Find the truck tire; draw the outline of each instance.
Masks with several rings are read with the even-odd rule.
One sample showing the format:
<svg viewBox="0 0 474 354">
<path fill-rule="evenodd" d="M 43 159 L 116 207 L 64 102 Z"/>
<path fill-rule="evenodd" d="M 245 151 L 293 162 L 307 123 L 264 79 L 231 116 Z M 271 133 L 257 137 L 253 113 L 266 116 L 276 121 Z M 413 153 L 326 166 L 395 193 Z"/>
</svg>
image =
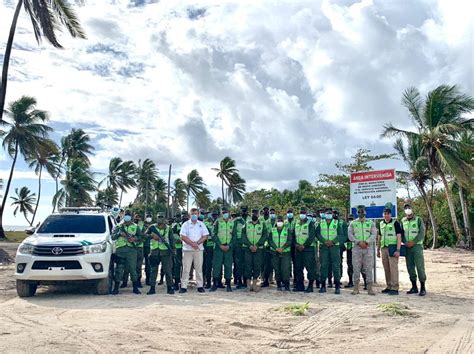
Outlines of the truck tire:
<svg viewBox="0 0 474 354">
<path fill-rule="evenodd" d="M 35 295 L 37 288 L 37 284 L 23 280 L 16 280 L 16 287 L 17 293 L 19 297 L 31 297 Z"/>
<path fill-rule="evenodd" d="M 98 295 L 109 295 L 112 289 L 113 269 L 113 262 L 110 262 L 109 271 L 108 277 L 106 278 L 101 279 L 96 282 L 96 286 L 95 293 Z"/>
</svg>

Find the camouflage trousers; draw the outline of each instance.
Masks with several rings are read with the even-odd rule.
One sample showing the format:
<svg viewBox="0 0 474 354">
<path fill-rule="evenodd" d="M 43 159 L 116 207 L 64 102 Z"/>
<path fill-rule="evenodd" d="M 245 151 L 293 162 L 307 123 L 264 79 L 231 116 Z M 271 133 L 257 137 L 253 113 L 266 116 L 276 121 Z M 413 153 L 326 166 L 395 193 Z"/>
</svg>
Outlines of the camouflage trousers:
<svg viewBox="0 0 474 354">
<path fill-rule="evenodd" d="M 353 277 L 353 282 L 360 281 L 361 272 L 365 273 L 367 278 L 367 283 L 369 284 L 373 283 L 373 278 L 374 256 L 374 251 L 373 246 L 370 246 L 366 249 L 361 249 L 359 246 L 355 245 L 352 250 Z"/>
</svg>

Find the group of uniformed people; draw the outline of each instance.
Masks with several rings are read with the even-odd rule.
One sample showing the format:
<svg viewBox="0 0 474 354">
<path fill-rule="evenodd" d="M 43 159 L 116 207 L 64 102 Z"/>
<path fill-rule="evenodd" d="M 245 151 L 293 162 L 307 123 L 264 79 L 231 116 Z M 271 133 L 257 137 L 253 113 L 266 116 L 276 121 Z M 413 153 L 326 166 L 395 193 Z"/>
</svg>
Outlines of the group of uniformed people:
<svg viewBox="0 0 474 354">
<path fill-rule="evenodd" d="M 140 294 L 143 262 L 145 265 L 146 284 L 150 287 L 147 294 L 155 294 L 158 275 L 162 275 L 158 284 L 166 283 L 168 294 L 174 294 L 177 289 L 184 294 L 189 279 L 193 277 L 193 272 L 183 272 L 183 240 L 194 246 L 181 231 L 181 226 L 189 220 L 203 223 L 207 229 L 204 233 L 202 271 L 204 285 L 197 290 L 204 293 L 204 287 L 212 292 L 220 288 L 232 291 L 232 278 L 237 289 L 258 292 L 263 287 L 268 287 L 275 279 L 278 291 L 290 291 L 290 282 L 293 278 L 293 291 L 312 293 L 315 285 L 321 294 L 334 285 L 334 294 L 340 294 L 343 254 L 345 250 L 349 280 L 345 288 L 353 288 L 352 294 L 358 294 L 361 274 L 364 280 L 364 287 L 370 295 L 375 295 L 373 288 L 373 274 L 375 247 L 382 258 L 387 286 L 382 292 L 392 295 L 398 295 L 398 260 L 402 252 L 402 246 L 406 252 L 406 263 L 412 285 L 409 294 L 418 293 L 417 276 L 421 284 L 419 295 L 426 295 L 423 250 L 424 229 L 422 220 L 413 213 L 410 204 L 405 204 L 405 216 L 400 223 L 391 217 L 392 205 L 386 205 L 382 220 L 378 225 L 372 220 L 366 219 L 365 206 L 357 206 L 357 217 L 350 215 L 347 223 L 339 217 L 339 210 L 331 208 L 316 209 L 312 212 L 304 207 L 300 208 L 298 218 L 294 214 L 293 209 L 287 209 L 286 218 L 277 214 L 274 208 L 252 209 L 249 216 L 248 207 L 242 206 L 239 214 L 231 214 L 225 207 L 221 214 L 217 211 L 206 213 L 203 209 L 191 216 L 183 212 L 180 219 L 167 219 L 160 213 L 155 220 L 148 214 L 143 222 L 139 215 L 126 211 L 113 232 L 112 238 L 115 242 L 115 260 L 116 264 L 112 294 L 118 294 L 121 287 L 127 287 L 129 276 L 133 285 L 133 293 Z"/>
</svg>

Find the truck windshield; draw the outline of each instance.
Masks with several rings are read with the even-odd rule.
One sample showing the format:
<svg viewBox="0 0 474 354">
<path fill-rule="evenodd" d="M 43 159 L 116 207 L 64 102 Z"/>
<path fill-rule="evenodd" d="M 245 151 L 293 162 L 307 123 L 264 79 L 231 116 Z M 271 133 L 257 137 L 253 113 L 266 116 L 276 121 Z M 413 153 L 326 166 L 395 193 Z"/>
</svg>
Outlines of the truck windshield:
<svg viewBox="0 0 474 354">
<path fill-rule="evenodd" d="M 104 233 L 106 230 L 105 218 L 100 215 L 82 215 L 52 215 L 48 216 L 38 229 L 38 233 L 88 233 Z"/>
</svg>

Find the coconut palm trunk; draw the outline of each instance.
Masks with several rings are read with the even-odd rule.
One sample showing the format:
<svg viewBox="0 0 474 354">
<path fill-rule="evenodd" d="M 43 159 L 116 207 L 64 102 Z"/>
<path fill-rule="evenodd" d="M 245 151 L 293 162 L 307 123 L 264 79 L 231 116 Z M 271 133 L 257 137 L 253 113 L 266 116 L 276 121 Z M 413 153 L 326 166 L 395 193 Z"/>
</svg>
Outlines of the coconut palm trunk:
<svg viewBox="0 0 474 354">
<path fill-rule="evenodd" d="M 168 184 L 167 195 L 167 203 L 166 214 L 167 218 L 169 218 L 171 213 L 170 212 L 170 201 L 171 183 L 171 172 L 172 166 L 170 163 L 169 168 Z"/>
<path fill-rule="evenodd" d="M 458 185 L 458 190 L 462 211 L 465 230 L 466 238 L 466 242 L 468 247 L 471 248 L 472 246 L 471 242 L 472 230 L 469 218 L 468 212 L 468 208 L 466 199 L 464 195 L 464 189 L 462 186 Z"/>
<path fill-rule="evenodd" d="M 427 207 L 428 212 L 432 228 L 433 238 L 432 250 L 436 248 L 438 236 L 437 235 L 437 225 L 432 208 L 432 206 L 425 191 L 423 187 L 421 187 L 417 186 L 418 189 Z"/>
<path fill-rule="evenodd" d="M 3 225 L 3 215 L 5 208 L 8 195 L 16 163 L 18 154 L 18 141 L 15 145 L 15 152 L 9 176 L 5 190 L 5 192 L 0 211 L 0 239 L 4 238 L 6 237 L 4 232 Z"/>
<path fill-rule="evenodd" d="M 43 169 L 42 166 L 40 166 L 38 182 L 38 195 L 35 208 L 30 225 L 31 226 L 33 225 L 38 208 L 41 195 L 41 187 L 42 169 Z"/>
<path fill-rule="evenodd" d="M 16 8 L 14 14 L 13 20 L 10 29 L 10 31 L 5 51 L 4 62 L 3 60 L 2 78 L 0 90 L 0 121 L 2 120 L 5 104 L 7 84 L 8 73 L 9 65 L 13 42 L 20 11 L 22 6 L 23 1 L 19 0 Z"/>
<path fill-rule="evenodd" d="M 224 186 L 224 180 L 222 177 L 221 189 L 222 187 L 222 206 L 225 207 L 225 201 Z"/>
<path fill-rule="evenodd" d="M 119 208 L 121 208 L 122 199 L 124 190 L 122 188 L 121 190 L 119 202 Z"/>
<path fill-rule="evenodd" d="M 460 227 L 456 216 L 454 204 L 453 199 L 449 185 L 443 172 L 440 172 L 440 177 L 442 181 L 444 186 L 448 204 L 449 209 L 457 240 L 458 244 L 459 244 L 462 239 L 462 235 Z"/>
</svg>

